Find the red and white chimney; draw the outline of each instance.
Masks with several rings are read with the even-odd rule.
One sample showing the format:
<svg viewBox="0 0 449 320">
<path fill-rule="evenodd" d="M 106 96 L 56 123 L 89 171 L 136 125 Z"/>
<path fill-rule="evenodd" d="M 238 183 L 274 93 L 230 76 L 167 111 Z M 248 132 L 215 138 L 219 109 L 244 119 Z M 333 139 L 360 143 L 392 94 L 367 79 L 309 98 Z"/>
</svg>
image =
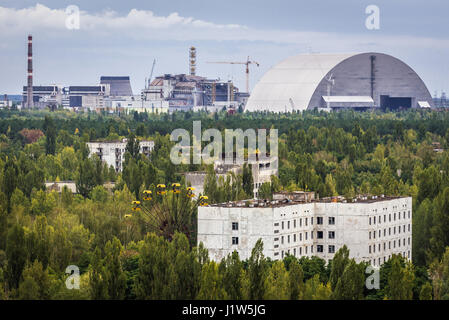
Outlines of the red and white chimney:
<svg viewBox="0 0 449 320">
<path fill-rule="evenodd" d="M 33 78 L 32 57 L 32 37 L 30 34 L 28 37 L 28 60 L 27 81 L 27 103 L 26 105 L 28 109 L 30 109 L 34 107 L 33 98 Z"/>
</svg>

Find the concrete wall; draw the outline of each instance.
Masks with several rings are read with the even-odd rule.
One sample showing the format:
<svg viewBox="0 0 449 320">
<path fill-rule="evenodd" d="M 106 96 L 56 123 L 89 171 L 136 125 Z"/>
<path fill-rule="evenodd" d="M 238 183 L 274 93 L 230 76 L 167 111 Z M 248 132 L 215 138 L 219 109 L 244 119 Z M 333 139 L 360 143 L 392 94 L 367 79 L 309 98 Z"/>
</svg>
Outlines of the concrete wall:
<svg viewBox="0 0 449 320">
<path fill-rule="evenodd" d="M 321 81 L 317 87 L 309 103 L 308 108 L 327 107 L 321 96 L 328 96 L 328 86 L 329 82 L 326 79 L 331 75 L 335 82 L 331 89 L 330 96 L 371 96 L 371 56 L 375 56 L 375 65 L 374 98 L 375 106 L 380 107 L 380 95 L 388 95 L 392 97 L 412 97 L 412 107 L 417 108 L 417 101 L 427 101 L 433 107 L 433 100 L 427 88 L 424 83 L 416 73 L 407 65 L 403 62 L 391 56 L 378 53 L 365 53 L 350 57 L 339 64 L 330 71 Z"/>
<path fill-rule="evenodd" d="M 264 254 L 274 260 L 281 259 L 287 254 L 291 254 L 297 257 L 314 255 L 329 261 L 342 245 L 347 245 L 350 251 L 350 256 L 358 262 L 367 261 L 374 265 L 380 265 L 393 254 L 400 254 L 411 260 L 412 240 L 412 199 L 408 197 L 395 199 L 359 202 L 354 203 L 330 202 L 321 202 L 303 203 L 288 205 L 278 205 L 272 208 L 266 207 L 227 207 L 210 206 L 198 208 L 198 242 L 203 242 L 205 247 L 209 249 L 210 257 L 215 260 L 220 260 L 237 249 L 242 259 L 249 258 L 252 248 L 260 237 L 264 243 Z M 236 231 L 231 230 L 232 222 L 238 222 L 240 230 Z M 239 237 L 239 245 L 232 245 L 232 237 Z M 329 230 L 336 234 L 334 239 L 329 238 Z M 317 236 L 319 231 L 323 231 L 323 238 L 319 240 Z M 329 224 L 329 218 L 335 218 L 335 224 Z M 323 252 L 317 252 L 318 245 L 323 246 Z M 335 246 L 335 252 L 329 252 L 329 246 Z M 318 218 L 322 218 L 322 224 L 318 224 Z"/>
</svg>

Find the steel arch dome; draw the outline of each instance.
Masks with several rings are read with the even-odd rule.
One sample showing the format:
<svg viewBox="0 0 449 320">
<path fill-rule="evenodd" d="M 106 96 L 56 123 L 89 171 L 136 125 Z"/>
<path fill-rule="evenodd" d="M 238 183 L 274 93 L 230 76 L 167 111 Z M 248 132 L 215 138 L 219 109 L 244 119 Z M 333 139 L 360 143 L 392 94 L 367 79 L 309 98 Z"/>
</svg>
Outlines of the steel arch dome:
<svg viewBox="0 0 449 320">
<path fill-rule="evenodd" d="M 389 95 L 396 97 L 411 97 L 412 107 L 418 107 L 418 102 L 426 102 L 433 107 L 432 98 L 427 88 L 419 76 L 408 65 L 396 58 L 382 53 L 348 53 L 346 54 L 303 54 L 290 57 L 285 59 L 268 70 L 256 85 L 246 104 L 245 111 L 268 111 L 277 112 L 300 111 L 313 108 L 323 107 L 323 98 L 328 95 L 328 77 L 332 76 L 335 82 L 332 88 L 331 96 L 342 96 L 365 97 L 372 96 L 375 106 L 380 106 L 380 95 Z M 375 68 L 371 64 L 371 59 L 374 55 L 375 59 Z M 374 71 L 374 82 L 371 76 Z"/>
</svg>

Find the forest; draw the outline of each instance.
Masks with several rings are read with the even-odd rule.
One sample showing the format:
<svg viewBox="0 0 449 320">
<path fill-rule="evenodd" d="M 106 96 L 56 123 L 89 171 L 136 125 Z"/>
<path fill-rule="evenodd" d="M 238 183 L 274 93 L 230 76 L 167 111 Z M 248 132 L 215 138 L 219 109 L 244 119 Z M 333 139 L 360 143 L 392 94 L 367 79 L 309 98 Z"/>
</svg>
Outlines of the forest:
<svg viewBox="0 0 449 320">
<path fill-rule="evenodd" d="M 239 113 L 176 112 L 172 114 L 135 114 L 77 113 L 62 110 L 34 111 L 0 110 L 0 300 L 131 299 L 208 299 L 396 300 L 449 300 L 449 112 L 422 110 L 383 113 L 346 111 L 331 113 L 308 111 L 290 114 L 258 113 Z M 211 167 L 206 165 L 174 165 L 170 160 L 171 132 L 179 127 L 191 132 L 194 120 L 201 120 L 202 129 L 279 129 L 279 175 L 260 187 L 261 198 L 270 198 L 276 190 L 301 190 L 316 191 L 320 197 L 340 195 L 351 198 L 358 194 L 413 196 L 413 262 L 394 256 L 380 267 L 380 289 L 368 289 L 365 284 L 367 263 L 355 263 L 346 245 L 339 249 L 330 263 L 316 257 L 296 258 L 288 254 L 283 260 L 272 261 L 263 255 L 263 242 L 257 242 L 248 260 L 241 260 L 236 252 L 218 263 L 209 259 L 207 250 L 195 240 L 196 212 L 194 205 L 181 212 L 175 200 L 154 200 L 171 220 L 183 213 L 188 217 L 162 233 L 140 212 L 132 211 L 132 201 L 141 201 L 144 190 L 156 190 L 158 184 L 180 183 L 184 195 L 187 187 L 183 173 L 190 171 L 208 171 L 204 187 L 210 203 L 252 198 L 252 173 L 246 165 L 240 175 L 217 179 Z M 90 157 L 86 141 L 115 141 L 127 137 L 126 158 L 122 173 L 109 168 L 96 156 Z M 80 271 L 80 289 L 68 289 L 66 267 L 75 265 Z M 65 188 L 60 192 L 48 190 L 44 182 L 75 181 L 77 193 Z M 138 153 L 139 140 L 154 140 L 155 148 L 148 158 Z"/>
</svg>

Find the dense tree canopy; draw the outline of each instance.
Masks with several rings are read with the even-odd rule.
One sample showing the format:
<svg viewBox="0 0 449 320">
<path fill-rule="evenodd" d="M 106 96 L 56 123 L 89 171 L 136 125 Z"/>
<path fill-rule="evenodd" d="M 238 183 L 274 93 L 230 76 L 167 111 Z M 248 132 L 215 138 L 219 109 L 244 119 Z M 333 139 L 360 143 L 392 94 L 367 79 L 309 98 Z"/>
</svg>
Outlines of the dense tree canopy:
<svg viewBox="0 0 449 320">
<path fill-rule="evenodd" d="M 304 299 L 448 299 L 449 229 L 449 113 L 420 110 L 394 113 L 354 112 L 320 113 L 314 110 L 291 114 L 253 113 L 194 113 L 111 115 L 90 113 L 76 114 L 65 111 L 15 111 L 1 110 L 0 115 L 0 299 Z M 204 247 L 185 235 L 182 228 L 173 229 L 169 238 L 160 233 L 150 233 L 145 220 L 137 214 L 130 215 L 131 201 L 140 200 L 144 189 L 154 189 L 157 184 L 179 182 L 185 187 L 183 173 L 190 171 L 207 171 L 204 192 L 211 202 L 222 202 L 253 197 L 253 179 L 251 166 L 244 165 L 240 174 L 231 173 L 218 177 L 211 166 L 203 164 L 174 165 L 170 160 L 171 132 L 180 127 L 192 133 L 192 121 L 201 120 L 202 129 L 279 129 L 279 174 L 259 188 L 259 197 L 270 199 L 273 193 L 280 190 L 315 190 L 320 197 L 340 195 L 350 198 L 359 193 L 367 194 L 406 195 L 413 197 L 413 265 L 396 256 L 380 267 L 380 290 L 367 290 L 364 285 L 366 263 L 355 263 L 346 247 L 341 248 L 330 263 L 315 257 L 285 257 L 282 262 L 273 262 L 263 256 L 263 244 L 260 240 L 255 246 L 248 260 L 242 261 L 236 252 L 218 262 L 210 261 Z M 128 138 L 124 167 L 122 173 L 109 168 L 96 156 L 90 157 L 86 141 L 110 141 Z M 65 285 L 65 268 L 70 265 L 79 266 L 81 274 L 80 290 L 68 290 Z M 59 193 L 45 189 L 45 181 L 75 181 L 77 190 L 76 195 L 66 188 Z M 155 142 L 155 149 L 148 158 L 139 154 L 139 140 L 150 139 Z M 196 231 L 196 211 L 186 221 L 190 230 Z M 112 189 L 103 184 L 115 182 Z M 180 212 L 167 207 L 168 212 Z"/>
</svg>

